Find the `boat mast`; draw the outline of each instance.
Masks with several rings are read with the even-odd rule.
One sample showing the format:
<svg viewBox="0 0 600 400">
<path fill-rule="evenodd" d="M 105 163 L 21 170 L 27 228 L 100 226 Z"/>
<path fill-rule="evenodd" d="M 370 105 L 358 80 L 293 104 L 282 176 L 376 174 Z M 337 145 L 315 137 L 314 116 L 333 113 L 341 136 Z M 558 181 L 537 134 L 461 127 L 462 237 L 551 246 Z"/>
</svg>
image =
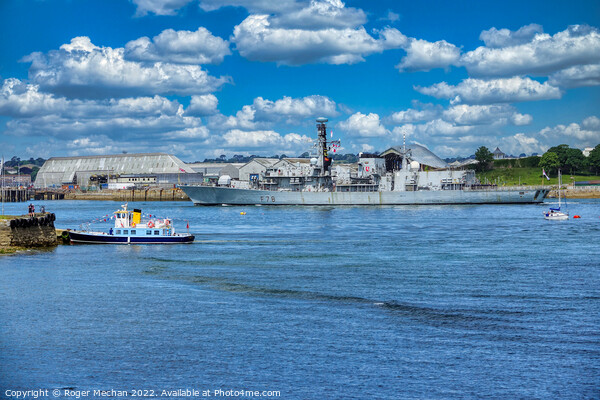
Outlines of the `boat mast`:
<svg viewBox="0 0 600 400">
<path fill-rule="evenodd" d="M 559 200 L 558 205 L 559 211 L 561 207 L 561 180 L 562 182 L 561 175 L 561 170 L 559 167 L 558 172 L 558 200 Z"/>
</svg>

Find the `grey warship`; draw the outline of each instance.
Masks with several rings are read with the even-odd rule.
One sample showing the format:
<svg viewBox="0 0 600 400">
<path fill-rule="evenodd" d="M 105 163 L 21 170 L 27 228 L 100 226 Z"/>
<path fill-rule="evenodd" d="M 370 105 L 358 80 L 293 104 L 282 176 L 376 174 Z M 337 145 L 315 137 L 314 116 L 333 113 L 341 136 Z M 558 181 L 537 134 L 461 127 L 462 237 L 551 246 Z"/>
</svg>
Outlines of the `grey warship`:
<svg viewBox="0 0 600 400">
<path fill-rule="evenodd" d="M 423 146 L 414 144 L 391 148 L 378 155 L 361 153 L 356 169 L 346 166 L 332 167 L 331 151 L 340 141 L 327 141 L 326 118 L 317 118 L 318 138 L 316 144 L 317 154 L 309 160 L 283 161 L 270 166 L 261 176 L 253 176 L 247 181 L 233 180 L 226 176 L 220 178 L 218 184 L 180 186 L 195 205 L 395 205 L 479 204 L 541 203 L 548 194 L 549 188 L 515 187 L 506 188 L 479 184 L 473 170 L 456 170 L 448 167 L 446 163 Z"/>
</svg>

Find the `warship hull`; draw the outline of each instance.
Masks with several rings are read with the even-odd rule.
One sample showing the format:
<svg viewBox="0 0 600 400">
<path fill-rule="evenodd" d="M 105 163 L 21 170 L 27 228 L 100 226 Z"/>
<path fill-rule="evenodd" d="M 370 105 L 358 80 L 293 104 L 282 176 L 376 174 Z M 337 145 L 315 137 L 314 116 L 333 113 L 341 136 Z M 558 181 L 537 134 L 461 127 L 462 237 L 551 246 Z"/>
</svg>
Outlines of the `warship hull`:
<svg viewBox="0 0 600 400">
<path fill-rule="evenodd" d="M 195 205 L 303 205 L 307 206 L 314 205 L 420 205 L 451 204 L 514 204 L 541 203 L 549 193 L 548 188 L 495 189 L 431 190 L 407 191 L 348 192 L 277 191 L 208 186 L 181 186 L 183 190 Z"/>
</svg>

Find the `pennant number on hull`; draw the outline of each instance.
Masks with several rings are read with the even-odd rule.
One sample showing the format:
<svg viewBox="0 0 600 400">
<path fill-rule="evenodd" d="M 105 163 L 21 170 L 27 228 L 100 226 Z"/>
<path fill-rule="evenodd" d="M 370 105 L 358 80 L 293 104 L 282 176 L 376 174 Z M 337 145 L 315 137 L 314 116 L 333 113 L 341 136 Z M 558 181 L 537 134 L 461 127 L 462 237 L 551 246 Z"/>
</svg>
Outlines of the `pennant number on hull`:
<svg viewBox="0 0 600 400">
<path fill-rule="evenodd" d="M 275 197 L 273 196 L 261 196 L 260 199 L 261 202 L 275 202 Z"/>
</svg>

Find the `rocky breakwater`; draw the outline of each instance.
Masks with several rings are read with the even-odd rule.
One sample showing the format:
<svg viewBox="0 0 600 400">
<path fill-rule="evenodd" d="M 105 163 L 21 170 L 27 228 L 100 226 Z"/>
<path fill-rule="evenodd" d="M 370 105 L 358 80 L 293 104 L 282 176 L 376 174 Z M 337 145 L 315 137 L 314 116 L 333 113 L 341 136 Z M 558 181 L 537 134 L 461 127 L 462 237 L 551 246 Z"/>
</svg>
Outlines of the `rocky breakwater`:
<svg viewBox="0 0 600 400">
<path fill-rule="evenodd" d="M 55 215 L 52 213 L 39 213 L 34 216 L 3 216 L 0 220 L 0 249 L 7 253 L 20 248 L 34 248 L 56 246 L 57 242 L 56 234 L 54 226 Z"/>
</svg>

